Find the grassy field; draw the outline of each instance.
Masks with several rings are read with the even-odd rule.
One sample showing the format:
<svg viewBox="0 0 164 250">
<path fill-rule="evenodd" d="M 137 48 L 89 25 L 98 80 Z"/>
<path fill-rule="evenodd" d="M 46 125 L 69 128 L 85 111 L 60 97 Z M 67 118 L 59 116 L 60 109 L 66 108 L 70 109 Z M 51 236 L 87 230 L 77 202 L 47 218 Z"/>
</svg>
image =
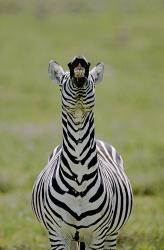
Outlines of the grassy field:
<svg viewBox="0 0 164 250">
<path fill-rule="evenodd" d="M 51 0 L 41 1 L 0 0 L 0 250 L 41 250 L 50 249 L 46 233 L 37 222 L 31 210 L 30 202 L 32 185 L 37 175 L 44 166 L 51 151 L 61 140 L 60 104 L 59 89 L 48 80 L 47 67 L 50 59 L 56 59 L 67 70 L 67 64 L 75 54 L 84 54 L 91 62 L 93 67 L 99 61 L 105 62 L 105 72 L 104 83 L 97 87 L 96 95 L 97 99 L 95 112 L 97 137 L 109 142 L 115 146 L 124 158 L 127 173 L 131 181 L 134 192 L 134 208 L 131 218 L 120 234 L 117 250 L 164 250 L 164 111 L 164 59 L 164 34 L 163 29 L 164 17 L 163 13 L 164 5 L 163 0 L 127 0 L 79 1 L 67 0 L 55 1 Z"/>
</svg>

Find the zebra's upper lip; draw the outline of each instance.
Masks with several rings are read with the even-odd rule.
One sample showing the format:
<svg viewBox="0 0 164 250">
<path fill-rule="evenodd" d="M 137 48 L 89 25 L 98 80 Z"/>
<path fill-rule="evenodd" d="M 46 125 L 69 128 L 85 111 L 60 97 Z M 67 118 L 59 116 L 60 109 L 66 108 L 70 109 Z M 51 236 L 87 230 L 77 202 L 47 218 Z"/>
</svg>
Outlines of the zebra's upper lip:
<svg viewBox="0 0 164 250">
<path fill-rule="evenodd" d="M 84 78 L 85 76 L 85 68 L 81 66 L 78 66 L 74 68 L 74 77 L 77 78 Z"/>
</svg>

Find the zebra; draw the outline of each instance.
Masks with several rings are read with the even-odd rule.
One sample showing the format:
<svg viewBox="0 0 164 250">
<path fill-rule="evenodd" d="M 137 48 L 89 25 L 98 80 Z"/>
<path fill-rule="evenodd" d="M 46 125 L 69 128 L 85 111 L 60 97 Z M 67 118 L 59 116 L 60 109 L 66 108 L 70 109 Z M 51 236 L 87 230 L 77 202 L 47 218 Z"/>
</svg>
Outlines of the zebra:
<svg viewBox="0 0 164 250">
<path fill-rule="evenodd" d="M 65 72 L 61 66 L 54 60 L 50 60 L 48 70 L 49 78 L 59 85 L 61 94 L 62 122 L 62 143 L 56 147 L 51 155 L 45 168 L 41 171 L 34 184 L 32 194 L 32 208 L 39 222 L 47 229 L 51 247 L 52 250 L 73 250 L 77 249 L 86 250 L 116 250 L 118 232 L 127 221 L 131 213 L 133 200 L 132 189 L 129 181 L 124 171 L 124 166 L 122 158 L 113 146 L 95 138 L 94 112 L 95 98 L 95 86 L 103 80 L 104 64 L 99 62 L 93 69 L 89 71 L 90 63 L 82 56 L 75 56 L 68 65 L 69 70 Z"/>
</svg>

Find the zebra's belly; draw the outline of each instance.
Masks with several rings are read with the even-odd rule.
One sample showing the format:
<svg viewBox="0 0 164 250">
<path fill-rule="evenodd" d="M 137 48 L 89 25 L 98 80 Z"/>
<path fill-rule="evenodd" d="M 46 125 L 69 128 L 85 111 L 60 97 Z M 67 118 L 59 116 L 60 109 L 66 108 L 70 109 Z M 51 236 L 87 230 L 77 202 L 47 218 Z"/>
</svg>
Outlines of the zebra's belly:
<svg viewBox="0 0 164 250">
<path fill-rule="evenodd" d="M 95 222 L 103 216 L 108 205 L 108 201 L 100 208 L 102 204 L 103 200 L 101 199 L 98 200 L 93 203 L 90 202 L 88 196 L 84 197 L 78 196 L 79 197 L 74 197 L 66 193 L 66 194 L 61 196 L 56 194 L 56 200 L 53 200 L 51 204 L 52 204 L 52 210 L 59 212 L 62 218 L 63 224 L 67 224 L 72 225 L 78 228 L 81 227 L 88 227 L 95 223 Z M 104 198 L 103 195 L 102 198 Z"/>
</svg>

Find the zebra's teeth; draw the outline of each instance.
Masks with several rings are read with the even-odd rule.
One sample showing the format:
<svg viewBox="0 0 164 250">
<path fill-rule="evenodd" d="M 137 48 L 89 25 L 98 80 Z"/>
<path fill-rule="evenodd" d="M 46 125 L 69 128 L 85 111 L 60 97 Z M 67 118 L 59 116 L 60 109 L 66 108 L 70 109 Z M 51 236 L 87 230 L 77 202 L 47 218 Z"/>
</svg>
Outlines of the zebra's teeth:
<svg viewBox="0 0 164 250">
<path fill-rule="evenodd" d="M 85 76 L 85 69 L 83 68 L 77 68 L 79 69 L 75 68 L 74 71 L 74 77 L 76 78 L 80 78 Z"/>
</svg>

